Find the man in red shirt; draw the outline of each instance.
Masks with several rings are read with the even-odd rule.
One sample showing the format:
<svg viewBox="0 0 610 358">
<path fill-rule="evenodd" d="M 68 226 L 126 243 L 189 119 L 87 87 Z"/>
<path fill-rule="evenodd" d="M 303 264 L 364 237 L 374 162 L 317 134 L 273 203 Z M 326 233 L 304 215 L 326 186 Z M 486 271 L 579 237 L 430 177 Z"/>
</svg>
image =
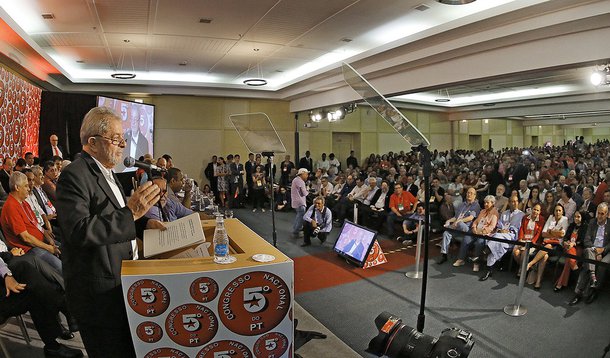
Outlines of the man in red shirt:
<svg viewBox="0 0 610 358">
<path fill-rule="evenodd" d="M 394 225 L 395 221 L 399 221 L 400 223 L 408 216 L 414 212 L 418 200 L 409 192 L 403 190 L 402 184 L 396 183 L 394 187 L 395 191 L 391 196 L 389 205 L 390 211 L 387 216 L 386 225 L 388 235 L 391 239 L 395 237 Z"/>
<path fill-rule="evenodd" d="M 29 187 L 26 175 L 20 172 L 13 172 L 9 179 L 10 193 L 0 215 L 0 222 L 8 244 L 12 247 L 17 247 L 23 249 L 26 255 L 34 255 L 48 263 L 60 274 L 62 274 L 62 264 L 59 258 L 60 250 L 49 233 L 39 227 L 37 219 L 34 212 L 26 201 L 29 194 Z"/>
</svg>

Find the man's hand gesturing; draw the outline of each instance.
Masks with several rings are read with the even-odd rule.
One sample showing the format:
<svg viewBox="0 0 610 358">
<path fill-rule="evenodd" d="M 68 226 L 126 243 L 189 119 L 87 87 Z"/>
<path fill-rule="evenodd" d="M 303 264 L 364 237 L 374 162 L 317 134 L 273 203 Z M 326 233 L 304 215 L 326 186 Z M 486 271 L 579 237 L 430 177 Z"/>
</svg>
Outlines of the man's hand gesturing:
<svg viewBox="0 0 610 358">
<path fill-rule="evenodd" d="M 135 191 L 128 201 L 127 205 L 132 212 L 135 220 L 140 218 L 159 200 L 160 196 L 160 190 L 158 186 L 149 181 L 139 187 Z"/>
</svg>

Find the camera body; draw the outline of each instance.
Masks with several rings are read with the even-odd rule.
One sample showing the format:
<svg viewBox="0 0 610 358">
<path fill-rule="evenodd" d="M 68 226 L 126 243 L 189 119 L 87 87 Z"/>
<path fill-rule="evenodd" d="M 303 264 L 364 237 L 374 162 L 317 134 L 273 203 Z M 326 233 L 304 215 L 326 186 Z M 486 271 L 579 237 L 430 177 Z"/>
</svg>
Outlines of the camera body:
<svg viewBox="0 0 610 358">
<path fill-rule="evenodd" d="M 378 335 L 370 341 L 367 352 L 380 356 L 386 355 L 391 358 L 439 358 L 443 357 L 460 358 L 468 356 L 474 344 L 471 333 L 461 329 L 455 328 L 448 328 L 442 331 L 440 337 L 436 338 L 419 332 L 413 328 L 403 324 L 401 319 L 387 312 L 383 312 L 375 319 L 375 323 L 379 331 Z"/>
</svg>

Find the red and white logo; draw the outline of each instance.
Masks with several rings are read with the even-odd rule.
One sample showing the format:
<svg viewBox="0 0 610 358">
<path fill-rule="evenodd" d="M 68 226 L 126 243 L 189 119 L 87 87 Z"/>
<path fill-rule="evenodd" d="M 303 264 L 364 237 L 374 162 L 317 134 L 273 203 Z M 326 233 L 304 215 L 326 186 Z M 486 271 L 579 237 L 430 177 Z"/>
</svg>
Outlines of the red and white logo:
<svg viewBox="0 0 610 358">
<path fill-rule="evenodd" d="M 144 358 L 188 358 L 188 355 L 176 349 L 172 348 L 167 348 L 163 347 L 165 348 L 158 348 L 151 351 L 144 356 Z"/>
<path fill-rule="evenodd" d="M 260 337 L 255 343 L 253 348 L 254 352 L 254 356 L 258 358 L 272 358 L 279 357 L 285 353 L 288 348 L 288 340 L 286 336 L 280 333 L 276 332 L 270 332 Z"/>
<path fill-rule="evenodd" d="M 147 321 L 139 324 L 136 329 L 136 333 L 139 339 L 147 343 L 156 343 L 161 339 L 163 335 L 163 331 L 161 327 L 157 323 L 149 321 Z"/>
<path fill-rule="evenodd" d="M 213 342 L 204 347 L 196 356 L 196 358 L 251 358 L 252 354 L 246 345 L 236 341 L 230 340 L 222 340 L 224 341 Z"/>
<path fill-rule="evenodd" d="M 200 277 L 193 281 L 190 287 L 189 291 L 192 298 L 198 302 L 203 303 L 211 302 L 215 299 L 218 294 L 219 290 L 218 284 L 212 278 L 206 277 Z"/>
<path fill-rule="evenodd" d="M 184 304 L 173 309 L 167 316 L 165 326 L 167 334 L 171 340 L 180 345 L 188 347 L 193 347 L 200 346 L 209 342 L 213 339 L 217 332 L 218 328 L 218 322 L 216 317 L 210 309 L 204 306 L 197 304 Z"/>
<path fill-rule="evenodd" d="M 142 279 L 132 284 L 127 293 L 127 300 L 128 304 L 134 311 L 143 316 L 150 317 L 154 317 L 159 315 L 166 311 L 169 306 L 170 300 L 169 292 L 163 285 L 156 281 L 148 279 Z"/>
</svg>

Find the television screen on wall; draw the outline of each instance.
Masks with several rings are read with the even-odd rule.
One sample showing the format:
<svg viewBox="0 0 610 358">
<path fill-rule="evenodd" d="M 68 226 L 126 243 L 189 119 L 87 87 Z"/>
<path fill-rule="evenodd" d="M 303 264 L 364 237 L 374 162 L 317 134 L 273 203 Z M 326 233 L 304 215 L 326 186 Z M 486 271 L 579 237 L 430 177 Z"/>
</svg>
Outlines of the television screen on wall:
<svg viewBox="0 0 610 358">
<path fill-rule="evenodd" d="M 97 101 L 98 106 L 103 106 L 113 109 L 121 117 L 123 130 L 126 141 L 124 152 L 124 157 L 131 157 L 138 159 L 142 156 L 148 153 L 153 154 L 154 145 L 153 141 L 154 135 L 154 115 L 155 109 L 154 105 L 134 102 L 130 101 L 106 97 L 98 96 Z M 137 168 L 126 168 L 121 161 L 115 168 L 115 172 L 132 171 Z"/>
</svg>

